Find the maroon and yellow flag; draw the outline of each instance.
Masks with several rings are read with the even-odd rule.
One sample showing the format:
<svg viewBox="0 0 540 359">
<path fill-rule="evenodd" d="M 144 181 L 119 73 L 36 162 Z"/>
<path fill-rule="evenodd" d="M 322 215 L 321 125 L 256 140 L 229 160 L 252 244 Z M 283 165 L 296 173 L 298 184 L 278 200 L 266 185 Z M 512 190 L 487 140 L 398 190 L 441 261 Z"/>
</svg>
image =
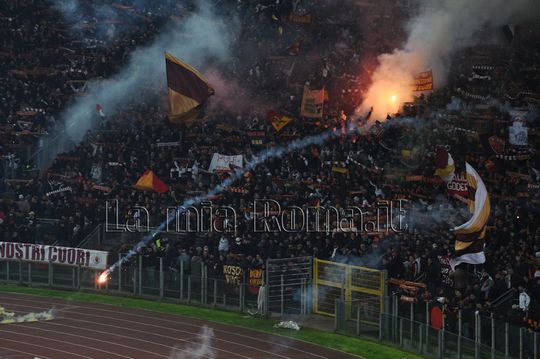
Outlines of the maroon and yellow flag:
<svg viewBox="0 0 540 359">
<path fill-rule="evenodd" d="M 168 186 L 158 177 L 154 173 L 154 172 L 150 170 L 146 170 L 142 176 L 138 180 L 134 186 L 136 189 L 148 191 L 153 191 L 159 193 L 164 193 L 169 190 Z"/>
<path fill-rule="evenodd" d="M 291 117 L 275 111 L 270 110 L 272 111 L 268 111 L 267 115 L 267 119 L 272 125 L 276 131 L 277 132 L 281 131 L 283 128 L 293 120 Z"/>
<path fill-rule="evenodd" d="M 170 120 L 177 123 L 184 120 L 191 120 L 196 118 L 200 108 L 209 97 L 215 93 L 214 89 L 210 86 L 199 71 L 171 55 L 172 54 L 165 53 L 166 63 L 167 82 L 168 88 L 171 114 L 169 117 Z"/>
<path fill-rule="evenodd" d="M 489 195 L 484 183 L 478 173 L 470 164 L 466 162 L 466 176 L 468 188 L 470 196 L 474 198 L 469 200 L 469 209 L 472 214 L 471 218 L 463 224 L 454 228 L 454 233 L 456 234 L 455 249 L 456 256 L 450 260 L 450 264 L 453 270 L 459 263 L 480 264 L 485 263 L 486 260 L 484 252 L 484 238 L 486 233 L 486 229 L 490 214 L 490 206 Z"/>
</svg>

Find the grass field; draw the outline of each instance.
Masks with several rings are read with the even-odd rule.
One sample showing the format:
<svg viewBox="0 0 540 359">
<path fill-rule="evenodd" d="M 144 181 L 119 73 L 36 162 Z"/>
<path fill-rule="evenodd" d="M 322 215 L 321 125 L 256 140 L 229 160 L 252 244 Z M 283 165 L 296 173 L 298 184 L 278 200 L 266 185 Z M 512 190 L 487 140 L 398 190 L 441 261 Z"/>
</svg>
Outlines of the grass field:
<svg viewBox="0 0 540 359">
<path fill-rule="evenodd" d="M 175 314 L 248 328 L 255 330 L 293 338 L 354 354 L 367 359 L 414 359 L 423 357 L 416 354 L 411 353 L 374 341 L 306 328 L 297 331 L 274 328 L 275 321 L 247 316 L 239 313 L 171 303 L 149 300 L 79 292 L 66 291 L 11 285 L 0 285 L 0 292 L 23 293 L 51 297 L 91 302 L 112 304 L 126 307 L 139 308 L 159 312 Z"/>
</svg>

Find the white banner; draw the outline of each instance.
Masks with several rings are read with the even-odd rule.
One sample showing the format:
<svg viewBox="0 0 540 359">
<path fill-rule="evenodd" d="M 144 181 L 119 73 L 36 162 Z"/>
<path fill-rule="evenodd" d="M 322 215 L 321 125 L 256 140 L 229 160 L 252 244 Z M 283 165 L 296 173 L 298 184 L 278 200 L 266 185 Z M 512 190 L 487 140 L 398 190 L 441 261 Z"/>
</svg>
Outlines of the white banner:
<svg viewBox="0 0 540 359">
<path fill-rule="evenodd" d="M 84 267 L 103 270 L 107 268 L 107 258 L 108 252 L 78 248 L 42 245 L 25 243 L 0 242 L 0 260 L 4 259 L 39 262 L 59 264 Z"/>
<path fill-rule="evenodd" d="M 243 155 L 234 155 L 230 156 L 224 155 L 218 153 L 214 153 L 209 168 L 208 172 L 213 172 L 223 170 L 227 171 L 232 170 L 236 168 L 243 168 Z"/>
<path fill-rule="evenodd" d="M 519 124 L 515 123 L 513 126 L 509 127 L 509 143 L 515 145 L 522 146 L 526 146 L 528 142 L 528 128 Z"/>
</svg>

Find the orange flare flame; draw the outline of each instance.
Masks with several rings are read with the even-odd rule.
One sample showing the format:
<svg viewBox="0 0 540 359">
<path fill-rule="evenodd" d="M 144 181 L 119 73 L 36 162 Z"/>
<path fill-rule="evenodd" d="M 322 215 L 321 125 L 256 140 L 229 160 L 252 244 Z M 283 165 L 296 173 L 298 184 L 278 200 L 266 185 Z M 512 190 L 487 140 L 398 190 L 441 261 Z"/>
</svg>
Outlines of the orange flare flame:
<svg viewBox="0 0 540 359">
<path fill-rule="evenodd" d="M 101 284 L 105 284 L 108 280 L 109 278 L 110 272 L 111 271 L 107 270 L 103 272 L 102 272 L 99 277 L 98 280 L 98 284 L 103 285 Z"/>
</svg>

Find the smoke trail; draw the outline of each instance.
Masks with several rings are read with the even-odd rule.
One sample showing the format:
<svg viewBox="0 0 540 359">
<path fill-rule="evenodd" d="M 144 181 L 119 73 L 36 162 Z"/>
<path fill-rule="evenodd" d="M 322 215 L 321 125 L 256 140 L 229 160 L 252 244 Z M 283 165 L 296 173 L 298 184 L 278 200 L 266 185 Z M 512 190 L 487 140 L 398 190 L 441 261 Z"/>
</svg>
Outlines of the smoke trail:
<svg viewBox="0 0 540 359">
<path fill-rule="evenodd" d="M 267 149 L 256 155 L 248 162 L 244 168 L 238 169 L 228 178 L 205 194 L 188 199 L 182 204 L 176 207 L 177 212 L 181 212 L 188 208 L 209 198 L 221 192 L 227 187 L 233 184 L 237 179 L 241 178 L 245 171 L 253 170 L 256 166 L 266 161 L 271 158 L 277 158 L 294 151 L 302 149 L 310 145 L 319 145 L 323 143 L 328 139 L 332 137 L 339 136 L 340 132 L 336 132 L 329 130 L 318 135 L 309 136 L 302 139 L 296 140 L 285 146 L 275 148 Z M 102 273 L 99 278 L 99 282 L 103 283 L 107 281 L 109 275 L 113 272 L 120 266 L 136 255 L 147 245 L 177 217 L 175 211 L 153 231 L 128 251 L 128 253 Z M 359 129 L 356 127 L 351 130 L 358 132 Z"/>
<path fill-rule="evenodd" d="M 340 132 L 326 131 L 319 135 L 310 136 L 305 138 L 294 141 L 286 146 L 268 149 L 255 156 L 248 162 L 244 168 L 238 169 L 228 178 L 205 194 L 188 199 L 181 205 L 177 206 L 177 212 L 181 212 L 190 207 L 205 200 L 209 197 L 213 196 L 221 192 L 227 187 L 233 184 L 237 179 L 241 178 L 244 172 L 255 169 L 256 166 L 271 158 L 277 158 L 294 151 L 302 149 L 310 145 L 316 145 L 321 144 L 331 137 L 340 135 Z M 130 250 L 127 254 L 101 274 L 99 282 L 105 282 L 110 274 L 119 266 L 126 262 L 139 253 L 141 249 L 151 242 L 159 232 L 163 231 L 176 217 L 176 213 L 173 213 L 152 232 L 146 236 Z"/>
<path fill-rule="evenodd" d="M 189 344 L 182 348 L 179 346 L 175 346 L 169 355 L 169 359 L 192 359 L 207 358 L 212 359 L 217 357 L 217 353 L 211 346 L 212 340 L 214 336 L 214 332 L 213 328 L 204 325 L 201 330 L 199 337 L 199 342 L 195 344 Z"/>
<path fill-rule="evenodd" d="M 180 23 L 172 22 L 165 26 L 162 34 L 149 46 L 135 50 L 131 55 L 128 62 L 118 74 L 103 81 L 93 81 L 88 83 L 88 95 L 77 99 L 62 115 L 66 128 L 65 133 L 61 133 L 41 147 L 47 149 L 47 157 L 41 160 L 46 163 L 55 157 L 57 153 L 68 150 L 71 141 L 78 143 L 89 129 L 93 127 L 96 120 L 95 105 L 100 104 L 106 113 L 110 115 L 130 101 L 139 101 L 143 104 L 150 95 L 154 95 L 165 89 L 164 51 L 167 51 L 198 67 L 203 67 L 211 61 L 225 62 L 229 57 L 230 46 L 237 28 L 237 21 L 225 15 L 217 15 L 207 1 L 199 1 L 197 10 Z"/>
<path fill-rule="evenodd" d="M 370 107 L 374 107 L 373 118 L 382 119 L 386 117 L 387 112 L 395 112 L 400 102 L 412 100 L 413 96 L 410 86 L 413 82 L 414 75 L 431 68 L 434 74 L 434 82 L 438 87 L 445 83 L 452 55 L 459 49 L 472 45 L 478 40 L 479 30 L 493 30 L 511 21 L 532 18 L 538 13 L 538 8 L 535 4 L 536 0 L 517 0 L 509 2 L 505 0 L 427 0 L 422 3 L 419 14 L 408 23 L 408 38 L 403 48 L 387 54 L 380 55 L 378 59 L 379 64 L 372 76 L 372 83 L 359 110 L 362 114 L 369 111 Z"/>
</svg>

